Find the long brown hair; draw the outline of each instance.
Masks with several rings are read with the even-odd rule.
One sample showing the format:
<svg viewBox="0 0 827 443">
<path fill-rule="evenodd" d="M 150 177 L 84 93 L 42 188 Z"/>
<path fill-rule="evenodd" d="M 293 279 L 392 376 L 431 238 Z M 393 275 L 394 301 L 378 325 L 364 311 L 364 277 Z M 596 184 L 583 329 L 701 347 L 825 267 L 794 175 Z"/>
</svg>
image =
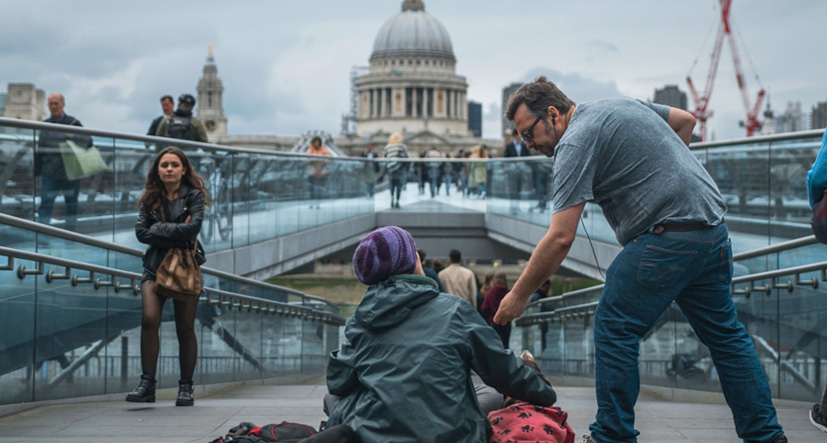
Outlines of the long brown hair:
<svg viewBox="0 0 827 443">
<path fill-rule="evenodd" d="M 157 154 L 147 175 L 144 191 L 139 199 L 139 206 L 143 206 L 149 210 L 156 210 L 160 205 L 162 194 L 165 189 L 158 173 L 158 169 L 162 157 L 167 154 L 173 154 L 179 157 L 185 170 L 182 181 L 191 187 L 199 190 L 203 193 L 205 205 L 210 205 L 211 201 L 207 192 L 203 179 L 193 168 L 188 158 L 181 149 L 174 146 L 170 146 L 163 149 Z"/>
</svg>

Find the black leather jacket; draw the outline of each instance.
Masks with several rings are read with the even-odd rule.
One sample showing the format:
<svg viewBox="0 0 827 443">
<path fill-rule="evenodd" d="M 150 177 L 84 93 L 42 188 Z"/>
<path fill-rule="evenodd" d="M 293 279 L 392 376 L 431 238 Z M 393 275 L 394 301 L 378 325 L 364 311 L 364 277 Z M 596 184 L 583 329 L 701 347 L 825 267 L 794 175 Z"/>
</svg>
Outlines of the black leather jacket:
<svg viewBox="0 0 827 443">
<path fill-rule="evenodd" d="M 174 247 L 191 249 L 200 231 L 204 215 L 204 195 L 200 190 L 193 188 L 182 182 L 177 199 L 171 202 L 170 211 L 172 217 L 163 223 L 161 215 L 162 207 L 155 211 L 149 212 L 145 207 L 141 206 L 135 227 L 137 239 L 141 242 L 149 245 L 143 255 L 143 267 L 155 273 L 160 265 L 169 249 Z M 200 241 L 197 246 L 196 259 L 199 265 L 207 261 Z M 189 223 L 185 223 L 187 216 L 191 217 Z"/>
</svg>

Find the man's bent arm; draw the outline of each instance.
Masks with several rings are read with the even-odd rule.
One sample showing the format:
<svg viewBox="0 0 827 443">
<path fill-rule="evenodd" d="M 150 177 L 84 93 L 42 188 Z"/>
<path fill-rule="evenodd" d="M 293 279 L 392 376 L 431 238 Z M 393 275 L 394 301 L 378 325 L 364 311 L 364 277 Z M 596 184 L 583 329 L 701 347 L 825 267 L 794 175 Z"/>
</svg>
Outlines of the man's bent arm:
<svg viewBox="0 0 827 443">
<path fill-rule="evenodd" d="M 670 108 L 669 114 L 667 122 L 671 128 L 675 131 L 687 147 L 690 145 L 692 132 L 696 123 L 696 119 L 690 112 L 675 108 Z"/>
<path fill-rule="evenodd" d="M 518 317 L 524 312 L 527 301 L 531 294 L 547 279 L 556 271 L 569 251 L 576 235 L 577 226 L 585 204 L 584 202 L 554 214 L 549 229 L 536 247 L 527 267 L 511 290 L 502 301 L 494 319 L 495 323 L 505 324 Z"/>
</svg>

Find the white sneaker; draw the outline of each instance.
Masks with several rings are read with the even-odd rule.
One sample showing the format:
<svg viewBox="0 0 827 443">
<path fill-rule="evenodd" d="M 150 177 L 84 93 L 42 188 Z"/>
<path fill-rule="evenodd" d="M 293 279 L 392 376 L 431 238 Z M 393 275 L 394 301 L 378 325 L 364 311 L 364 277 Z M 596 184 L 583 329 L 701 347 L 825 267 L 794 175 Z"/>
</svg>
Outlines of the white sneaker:
<svg viewBox="0 0 827 443">
<path fill-rule="evenodd" d="M 820 417 L 815 414 L 815 412 L 819 405 L 814 405 L 811 409 L 809 413 L 809 418 L 812 424 L 817 428 L 823 432 L 827 433 L 827 423 Z"/>
</svg>

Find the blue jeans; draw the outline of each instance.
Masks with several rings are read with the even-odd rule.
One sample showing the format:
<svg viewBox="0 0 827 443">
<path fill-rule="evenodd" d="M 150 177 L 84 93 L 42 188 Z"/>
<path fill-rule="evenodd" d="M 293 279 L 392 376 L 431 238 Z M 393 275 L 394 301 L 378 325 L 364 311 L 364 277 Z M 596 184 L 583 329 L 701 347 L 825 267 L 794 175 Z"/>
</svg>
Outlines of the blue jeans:
<svg viewBox="0 0 827 443">
<path fill-rule="evenodd" d="M 80 187 L 80 180 L 68 180 L 63 173 L 64 178 L 56 178 L 45 175 L 41 176 L 41 201 L 38 210 L 38 221 L 43 224 L 50 224 L 55 200 L 61 191 L 63 192 L 65 205 L 65 222 L 64 229 L 71 231 L 76 231 L 78 214 L 79 210 L 78 203 Z"/>
<path fill-rule="evenodd" d="M 600 442 L 635 442 L 639 433 L 634 427 L 634 408 L 640 389 L 638 360 L 639 342 L 674 300 L 700 340 L 709 349 L 722 385 L 722 391 L 733 414 L 737 434 L 745 442 L 771 442 L 784 432 L 778 423 L 767 380 L 750 337 L 740 322 L 730 292 L 732 273 L 732 252 L 726 224 L 717 227 L 685 232 L 665 232 L 658 235 L 647 233 L 628 242 L 607 271 L 607 280 L 594 317 L 595 377 L 598 410 L 595 421 L 590 427 L 592 437 Z"/>
<path fill-rule="evenodd" d="M 430 186 L 431 197 L 438 193 L 440 174 L 439 176 L 440 168 L 439 164 L 435 166 L 430 164 L 428 167 L 428 179 Z"/>
</svg>

